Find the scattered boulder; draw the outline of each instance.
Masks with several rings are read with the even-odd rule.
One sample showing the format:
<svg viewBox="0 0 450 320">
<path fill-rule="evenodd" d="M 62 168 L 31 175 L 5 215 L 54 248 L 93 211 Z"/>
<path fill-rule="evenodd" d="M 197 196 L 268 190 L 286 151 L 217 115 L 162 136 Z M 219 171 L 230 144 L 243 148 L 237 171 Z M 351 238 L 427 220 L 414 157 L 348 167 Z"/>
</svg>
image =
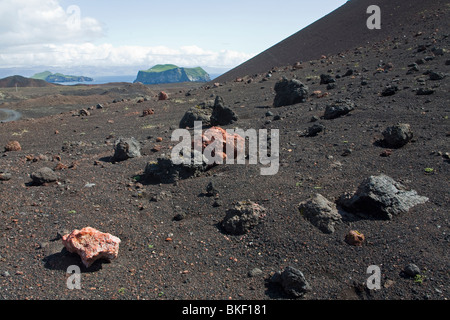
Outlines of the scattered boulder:
<svg viewBox="0 0 450 320">
<path fill-rule="evenodd" d="M 345 241 L 349 244 L 355 246 L 362 246 L 365 240 L 365 238 L 364 234 L 360 233 L 361 232 L 354 230 L 352 230 L 347 233 L 345 237 Z"/>
<path fill-rule="evenodd" d="M 388 85 L 390 86 L 386 86 L 381 93 L 382 96 L 391 96 L 395 94 L 398 90 L 398 87 L 396 86 Z"/>
<path fill-rule="evenodd" d="M 321 86 L 323 84 L 326 84 L 335 83 L 336 81 L 331 75 L 323 74 L 321 74 L 320 79 L 321 79 L 320 82 Z"/>
<path fill-rule="evenodd" d="M 394 216 L 408 212 L 414 205 L 422 204 L 428 201 L 428 197 L 419 196 L 415 190 L 406 190 L 406 187 L 387 176 L 383 174 L 378 176 L 372 176 L 364 180 L 353 195 L 345 194 L 337 201 L 343 208 L 362 217 L 389 220 Z"/>
<path fill-rule="evenodd" d="M 441 72 L 437 72 L 431 71 L 433 72 L 429 72 L 429 79 L 434 81 L 439 80 L 443 80 L 446 76 L 447 75 Z"/>
<path fill-rule="evenodd" d="M 434 89 L 428 88 L 419 88 L 416 92 L 417 95 L 430 95 L 434 93 L 435 91 Z"/>
<path fill-rule="evenodd" d="M 84 265 L 88 268 L 98 259 L 105 259 L 112 260 L 117 258 L 119 249 L 120 239 L 108 233 L 103 233 L 91 227 L 87 227 L 80 230 L 75 230 L 68 234 L 62 237 L 63 244 L 68 251 L 72 253 L 77 253 L 81 258 Z"/>
<path fill-rule="evenodd" d="M 186 179 L 193 177 L 197 177 L 211 168 L 211 166 L 207 164 L 207 160 L 204 155 L 196 150 L 192 150 L 188 155 L 180 154 L 179 156 L 180 164 L 169 156 L 158 158 L 156 162 L 151 162 L 147 163 L 144 173 L 145 179 L 150 179 L 154 178 L 158 179 L 163 183 L 173 183 L 179 180 Z M 200 161 L 194 161 L 197 157 Z"/>
<path fill-rule="evenodd" d="M 411 277 L 415 277 L 417 275 L 421 274 L 421 272 L 420 268 L 416 265 L 411 263 L 411 264 L 406 265 L 403 271 L 404 271 L 405 274 Z"/>
<path fill-rule="evenodd" d="M 299 208 L 301 214 L 322 232 L 330 234 L 334 232 L 336 223 L 339 223 L 342 219 L 341 215 L 337 211 L 336 205 L 328 200 L 320 194 L 316 194 L 315 196 L 308 200 L 300 203 Z"/>
<path fill-rule="evenodd" d="M 242 235 L 247 233 L 253 228 L 260 223 L 261 219 L 265 216 L 266 209 L 263 207 L 253 202 L 249 201 L 241 201 L 236 203 L 232 209 L 227 210 L 226 215 L 221 224 L 226 232 L 235 235 Z"/>
<path fill-rule="evenodd" d="M 413 137 L 413 132 L 412 132 L 409 124 L 399 123 L 399 124 L 387 128 L 383 131 L 384 141 L 388 147 L 393 148 L 398 148 L 402 147 L 408 143 Z"/>
<path fill-rule="evenodd" d="M 154 114 L 154 110 L 152 109 L 145 109 L 144 111 L 143 109 L 142 116 L 143 117 L 147 116 L 152 115 Z"/>
<path fill-rule="evenodd" d="M 326 109 L 324 113 L 324 119 L 331 120 L 345 115 L 349 113 L 355 109 L 355 103 L 352 101 L 347 99 L 343 100 L 339 99 L 339 100 L 335 101 L 335 103 L 326 106 Z"/>
<path fill-rule="evenodd" d="M 22 149 L 20 143 L 17 141 L 12 141 L 8 142 L 4 149 L 5 149 L 6 152 L 17 151 L 23 150 Z"/>
<path fill-rule="evenodd" d="M 89 116 L 91 115 L 90 111 L 84 108 L 80 110 L 79 111 L 79 116 Z"/>
<path fill-rule="evenodd" d="M 289 295 L 295 298 L 299 298 L 303 297 L 306 293 L 310 292 L 312 289 L 310 285 L 301 271 L 293 267 L 289 266 L 282 272 L 278 271 L 272 276 L 270 280 L 271 282 L 280 284 L 284 291 Z"/>
<path fill-rule="evenodd" d="M 238 120 L 238 118 L 234 111 L 230 108 L 224 105 L 223 98 L 219 96 L 217 96 L 215 100 L 215 101 L 212 113 L 210 119 L 210 124 L 214 126 L 221 125 L 219 126 L 227 125 L 231 124 Z"/>
<path fill-rule="evenodd" d="M 320 124 L 315 124 L 307 129 L 306 136 L 308 137 L 312 137 L 316 136 L 321 132 L 325 130 L 325 126 L 319 123 Z"/>
<path fill-rule="evenodd" d="M 158 100 L 160 101 L 164 101 L 169 99 L 169 97 L 167 93 L 163 91 L 161 91 L 158 96 Z"/>
<path fill-rule="evenodd" d="M 9 181 L 12 177 L 11 173 L 8 172 L 3 170 L 0 170 L 0 181 Z"/>
<path fill-rule="evenodd" d="M 207 101 L 209 102 L 204 102 L 196 106 L 190 108 L 185 114 L 180 122 L 179 127 L 184 129 L 188 127 L 193 129 L 195 121 L 201 121 L 205 125 L 210 125 L 210 121 L 213 110 L 215 104 L 214 101 Z"/>
<path fill-rule="evenodd" d="M 34 185 L 42 185 L 48 183 L 56 182 L 58 179 L 58 175 L 51 169 L 47 167 L 43 167 L 35 172 L 33 172 L 30 176 Z"/>
<path fill-rule="evenodd" d="M 274 101 L 274 107 L 279 107 L 293 105 L 299 103 L 305 102 L 307 100 L 309 93 L 308 87 L 298 80 L 295 79 L 291 80 L 284 78 L 277 82 L 275 86 L 275 90 L 276 94 Z"/>
<path fill-rule="evenodd" d="M 114 161 L 124 161 L 130 158 L 136 158 L 141 156 L 140 150 L 141 148 L 140 144 L 134 137 L 128 139 L 124 138 L 119 138 L 115 143 L 114 151 L 115 151 L 114 155 L 112 159 Z"/>
</svg>

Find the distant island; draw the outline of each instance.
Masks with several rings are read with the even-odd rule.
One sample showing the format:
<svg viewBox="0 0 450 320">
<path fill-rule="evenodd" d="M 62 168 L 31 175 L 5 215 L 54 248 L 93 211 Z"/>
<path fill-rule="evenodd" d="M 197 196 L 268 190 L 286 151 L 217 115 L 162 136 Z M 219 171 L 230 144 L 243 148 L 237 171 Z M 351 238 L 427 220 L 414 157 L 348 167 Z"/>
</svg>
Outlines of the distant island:
<svg viewBox="0 0 450 320">
<path fill-rule="evenodd" d="M 66 75 L 59 73 L 57 73 L 53 74 L 52 72 L 48 71 L 43 71 L 45 72 L 37 73 L 30 78 L 40 80 L 44 80 L 50 83 L 54 83 L 75 82 L 89 82 L 95 80 L 89 77 L 81 76 Z"/>
<path fill-rule="evenodd" d="M 144 84 L 157 84 L 170 83 L 193 82 L 207 82 L 211 80 L 209 74 L 200 67 L 194 68 L 185 68 L 170 64 L 163 65 L 157 65 L 147 70 L 140 70 L 134 83 L 140 82 Z"/>
</svg>

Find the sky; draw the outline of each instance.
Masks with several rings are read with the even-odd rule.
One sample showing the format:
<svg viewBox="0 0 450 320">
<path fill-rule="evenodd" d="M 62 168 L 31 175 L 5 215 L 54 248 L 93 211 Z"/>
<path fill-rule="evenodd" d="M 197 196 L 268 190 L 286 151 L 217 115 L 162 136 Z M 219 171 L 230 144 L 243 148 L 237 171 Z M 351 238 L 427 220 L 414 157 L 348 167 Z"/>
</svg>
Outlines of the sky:
<svg viewBox="0 0 450 320">
<path fill-rule="evenodd" d="M 184 67 L 205 67 L 223 69 L 231 69 L 281 41 L 341 6 L 347 0 L 323 0 L 319 2 L 307 0 L 225 0 L 221 1 L 207 0 L 169 0 L 163 1 L 141 0 L 0 0 L 0 68 L 28 68 L 36 66 L 49 66 L 61 69 L 82 66 L 96 68 L 132 67 L 139 66 L 147 69 L 157 64 L 174 64 Z"/>
</svg>

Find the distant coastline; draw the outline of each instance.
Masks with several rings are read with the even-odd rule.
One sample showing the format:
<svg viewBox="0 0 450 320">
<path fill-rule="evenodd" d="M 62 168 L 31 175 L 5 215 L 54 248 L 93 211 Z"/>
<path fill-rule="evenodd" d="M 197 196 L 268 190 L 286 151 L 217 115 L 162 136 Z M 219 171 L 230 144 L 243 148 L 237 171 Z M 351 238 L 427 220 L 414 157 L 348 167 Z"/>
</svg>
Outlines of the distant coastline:
<svg viewBox="0 0 450 320">
<path fill-rule="evenodd" d="M 136 79 L 136 75 L 125 75 L 121 76 L 98 76 L 94 77 L 94 80 L 89 82 L 70 82 L 60 83 L 58 84 L 65 85 L 75 85 L 79 84 L 92 85 L 104 84 L 116 82 L 123 82 L 132 83 Z M 212 80 L 213 80 L 221 75 L 222 74 L 210 74 L 211 81 Z"/>
</svg>

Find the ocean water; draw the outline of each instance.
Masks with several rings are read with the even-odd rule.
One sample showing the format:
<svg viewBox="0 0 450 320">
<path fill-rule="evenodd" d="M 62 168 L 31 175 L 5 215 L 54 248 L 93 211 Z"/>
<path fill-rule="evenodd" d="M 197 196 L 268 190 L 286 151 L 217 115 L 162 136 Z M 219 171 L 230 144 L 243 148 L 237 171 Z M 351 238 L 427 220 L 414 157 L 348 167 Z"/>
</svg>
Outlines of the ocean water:
<svg viewBox="0 0 450 320">
<path fill-rule="evenodd" d="M 66 85 L 73 85 L 82 84 L 89 85 L 104 84 L 114 82 L 122 82 L 133 83 L 136 78 L 136 75 L 125 75 L 123 76 L 109 76 L 91 77 L 95 80 L 94 81 L 84 82 L 71 82 L 59 83 L 57 84 Z M 210 74 L 210 76 L 211 80 L 212 80 L 220 76 L 222 74 Z"/>
</svg>

